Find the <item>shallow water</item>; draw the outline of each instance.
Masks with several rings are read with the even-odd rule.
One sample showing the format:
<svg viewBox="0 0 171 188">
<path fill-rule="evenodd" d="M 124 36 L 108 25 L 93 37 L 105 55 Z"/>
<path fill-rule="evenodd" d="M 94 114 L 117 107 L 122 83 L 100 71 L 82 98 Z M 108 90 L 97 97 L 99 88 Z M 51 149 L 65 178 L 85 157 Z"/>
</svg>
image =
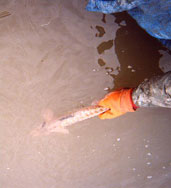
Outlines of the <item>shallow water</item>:
<svg viewBox="0 0 171 188">
<path fill-rule="evenodd" d="M 58 117 L 75 109 L 88 105 L 93 101 L 102 98 L 107 93 L 115 88 L 124 87 L 135 87 L 146 78 L 171 70 L 169 52 L 154 39 L 150 37 L 125 13 L 113 15 L 104 15 L 100 13 L 87 12 L 84 8 L 87 3 L 76 0 L 70 1 L 48 1 L 42 0 L 8 1 L 2 0 L 0 4 L 2 15 L 0 19 L 0 57 L 0 83 L 1 87 L 0 96 L 0 127 L 0 185 L 4 188 L 25 188 L 36 187 L 47 188 L 52 187 L 95 188 L 112 187 L 123 188 L 161 188 L 169 188 L 171 183 L 171 155 L 170 148 L 171 136 L 170 116 L 171 110 L 162 108 L 140 109 L 135 113 L 130 113 L 112 120 L 100 120 L 96 118 L 81 122 L 69 128 L 70 135 L 54 134 L 47 136 L 32 138 L 30 132 L 42 123 L 41 111 L 49 107 Z"/>
</svg>

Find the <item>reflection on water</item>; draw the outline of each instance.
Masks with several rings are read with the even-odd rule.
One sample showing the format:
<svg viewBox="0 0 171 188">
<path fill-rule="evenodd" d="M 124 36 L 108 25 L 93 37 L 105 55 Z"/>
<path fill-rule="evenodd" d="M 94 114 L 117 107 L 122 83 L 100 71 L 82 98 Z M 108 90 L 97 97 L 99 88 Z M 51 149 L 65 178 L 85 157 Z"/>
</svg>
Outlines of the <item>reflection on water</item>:
<svg viewBox="0 0 171 188">
<path fill-rule="evenodd" d="M 162 74 L 162 70 L 159 67 L 159 61 L 162 55 L 158 50 L 163 50 L 169 53 L 169 52 L 166 48 L 162 46 L 160 42 L 156 39 L 147 34 L 143 29 L 139 27 L 135 20 L 129 16 L 125 11 L 121 13 L 113 14 L 115 21 L 119 26 L 119 28 L 116 32 L 116 35 L 114 39 L 102 41 L 97 47 L 97 51 L 100 56 L 98 60 L 98 63 L 101 67 L 104 66 L 106 73 L 113 78 L 114 86 L 107 91 L 111 91 L 119 88 L 128 87 L 135 87 L 139 84 L 145 79 L 153 76 Z M 106 67 L 108 63 L 102 58 L 106 51 L 111 50 L 114 45 L 114 53 L 117 57 L 119 62 L 119 66 L 114 69 L 110 66 Z M 96 28 L 99 33 L 96 33 L 96 36 L 103 37 L 106 32 L 102 26 L 96 26 Z M 102 22 L 105 18 L 105 24 L 106 22 L 106 18 L 104 14 L 103 15 Z M 113 62 L 113 66 L 114 64 L 117 62 Z"/>
<path fill-rule="evenodd" d="M 114 15 L 116 19 L 115 21 L 120 27 L 116 33 L 116 37 L 114 41 L 115 52 L 118 58 L 120 64 L 119 75 L 112 75 L 114 79 L 114 88 L 127 87 L 136 87 L 140 83 L 146 78 L 150 78 L 151 76 L 163 73 L 159 67 L 159 60 L 162 56 L 158 50 L 166 50 L 158 41 L 158 40 L 148 35 L 144 30 L 140 28 L 134 20 L 125 12 L 121 13 L 115 14 Z M 123 24 L 121 23 L 126 22 Z"/>
</svg>

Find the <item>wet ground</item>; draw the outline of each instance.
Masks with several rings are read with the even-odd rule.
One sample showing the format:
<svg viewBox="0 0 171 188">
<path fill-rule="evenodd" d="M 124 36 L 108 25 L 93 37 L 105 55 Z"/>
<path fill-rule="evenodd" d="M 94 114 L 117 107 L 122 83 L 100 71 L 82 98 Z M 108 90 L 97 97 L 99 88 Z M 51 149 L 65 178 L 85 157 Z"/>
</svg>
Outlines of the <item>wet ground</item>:
<svg viewBox="0 0 171 188">
<path fill-rule="evenodd" d="M 171 109 L 158 108 L 140 109 L 134 113 L 130 113 L 112 120 L 102 120 L 95 118 L 74 125 L 69 128 L 70 134 L 66 135 L 54 133 L 48 136 L 31 137 L 30 132 L 42 123 L 41 111 L 47 108 L 52 109 L 57 116 L 89 104 L 93 101 L 102 98 L 111 90 L 122 87 L 135 87 L 146 78 L 171 70 L 170 60 L 171 60 L 170 52 L 136 25 L 135 21 L 125 13 L 121 13 L 113 15 L 104 15 L 100 13 L 94 13 L 85 11 L 86 1 L 53 1 L 37 0 L 12 1 L 2 0 L 0 4 L 0 57 L 0 83 L 1 87 L 0 94 L 0 172 L 0 184 L 2 188 L 57 188 L 88 188 L 114 188 L 170 188 L 171 182 L 171 153 L 170 149 L 171 137 L 170 115 Z"/>
</svg>

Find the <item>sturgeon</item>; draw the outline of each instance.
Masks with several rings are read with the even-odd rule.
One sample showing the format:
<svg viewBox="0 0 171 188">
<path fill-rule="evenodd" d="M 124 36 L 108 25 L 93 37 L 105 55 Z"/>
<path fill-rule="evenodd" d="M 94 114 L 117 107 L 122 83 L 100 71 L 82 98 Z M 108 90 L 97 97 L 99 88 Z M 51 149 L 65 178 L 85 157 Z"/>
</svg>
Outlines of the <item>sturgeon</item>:
<svg viewBox="0 0 171 188">
<path fill-rule="evenodd" d="M 110 109 L 98 105 L 94 105 L 94 106 L 85 107 L 78 110 L 74 112 L 70 113 L 67 115 L 62 116 L 54 120 L 46 121 L 45 121 L 36 129 L 30 133 L 34 136 L 37 136 L 41 134 L 49 134 L 53 132 L 57 132 L 67 134 L 69 133 L 69 130 L 65 128 L 69 126 L 70 126 L 78 122 L 94 117 L 105 112 Z"/>
</svg>

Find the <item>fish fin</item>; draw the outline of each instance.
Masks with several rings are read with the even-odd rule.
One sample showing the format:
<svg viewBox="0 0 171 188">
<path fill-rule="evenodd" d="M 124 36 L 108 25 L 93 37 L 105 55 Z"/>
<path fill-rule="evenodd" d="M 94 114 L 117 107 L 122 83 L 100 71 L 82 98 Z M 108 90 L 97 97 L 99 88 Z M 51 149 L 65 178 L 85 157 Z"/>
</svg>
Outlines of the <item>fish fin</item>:
<svg viewBox="0 0 171 188">
<path fill-rule="evenodd" d="M 52 132 L 65 134 L 69 134 L 69 130 L 61 126 L 59 126 L 54 129 L 49 132 L 53 133 Z"/>
<path fill-rule="evenodd" d="M 45 122 L 47 123 L 51 122 L 54 118 L 54 112 L 50 109 L 46 109 L 41 111 L 43 112 L 41 114 Z"/>
<path fill-rule="evenodd" d="M 41 127 L 39 127 L 36 129 L 32 131 L 31 131 L 30 135 L 33 137 L 42 136 L 46 136 L 50 134 L 51 133 L 58 133 L 65 134 L 69 134 L 69 130 L 60 126 L 52 130 L 51 131 Z"/>
<path fill-rule="evenodd" d="M 91 104 L 91 106 L 95 106 L 98 105 L 99 101 L 100 100 L 94 100 Z"/>
<path fill-rule="evenodd" d="M 43 135 L 47 135 L 48 132 L 43 128 L 41 127 L 39 127 L 37 128 L 32 131 L 31 131 L 30 135 L 33 137 L 35 137 Z"/>
</svg>

